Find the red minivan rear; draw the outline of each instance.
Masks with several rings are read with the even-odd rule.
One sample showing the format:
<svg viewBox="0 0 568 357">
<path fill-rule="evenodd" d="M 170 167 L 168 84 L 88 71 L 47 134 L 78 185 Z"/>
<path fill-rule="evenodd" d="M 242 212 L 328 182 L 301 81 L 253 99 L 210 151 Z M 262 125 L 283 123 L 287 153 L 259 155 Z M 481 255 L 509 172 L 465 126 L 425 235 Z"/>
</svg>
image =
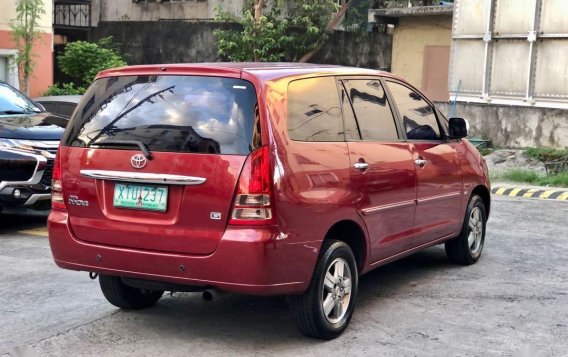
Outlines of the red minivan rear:
<svg viewBox="0 0 568 357">
<path fill-rule="evenodd" d="M 294 247 L 275 243 L 280 233 L 275 225 L 269 145 L 262 140 L 258 84 L 241 78 L 241 70 L 215 71 L 207 66 L 190 68 L 147 66 L 104 72 L 88 89 L 70 121 L 59 148 L 53 176 L 53 208 L 48 221 L 50 243 L 56 264 L 65 268 L 205 288 L 212 286 L 235 291 L 258 294 L 300 292 L 309 282 L 310 271 L 302 264 L 290 269 L 281 269 Z M 309 265 L 316 259 L 312 251 L 306 249 Z"/>
<path fill-rule="evenodd" d="M 251 83 L 238 78 L 168 75 L 129 75 L 98 79 L 85 95 L 63 140 L 59 154 L 61 188 L 66 197 L 65 204 L 69 214 L 69 228 L 77 239 L 85 242 L 151 251 L 203 255 L 211 254 L 216 249 L 228 223 L 236 184 L 247 156 L 256 146 L 252 139 L 255 113 L 257 103 L 255 89 Z"/>
</svg>

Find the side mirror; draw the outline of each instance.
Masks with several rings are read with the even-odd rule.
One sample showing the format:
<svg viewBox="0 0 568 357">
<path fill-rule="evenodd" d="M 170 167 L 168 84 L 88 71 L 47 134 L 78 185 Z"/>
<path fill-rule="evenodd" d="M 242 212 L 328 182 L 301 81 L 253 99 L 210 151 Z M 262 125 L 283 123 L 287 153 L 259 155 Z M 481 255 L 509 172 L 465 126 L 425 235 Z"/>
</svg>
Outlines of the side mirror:
<svg viewBox="0 0 568 357">
<path fill-rule="evenodd" d="M 32 101 L 33 104 L 39 109 L 43 112 L 47 112 L 46 108 L 40 103 L 35 101 Z"/>
<path fill-rule="evenodd" d="M 467 137 L 468 134 L 469 124 L 467 120 L 462 118 L 450 118 L 449 121 L 449 135 L 451 139 L 459 139 Z"/>
</svg>

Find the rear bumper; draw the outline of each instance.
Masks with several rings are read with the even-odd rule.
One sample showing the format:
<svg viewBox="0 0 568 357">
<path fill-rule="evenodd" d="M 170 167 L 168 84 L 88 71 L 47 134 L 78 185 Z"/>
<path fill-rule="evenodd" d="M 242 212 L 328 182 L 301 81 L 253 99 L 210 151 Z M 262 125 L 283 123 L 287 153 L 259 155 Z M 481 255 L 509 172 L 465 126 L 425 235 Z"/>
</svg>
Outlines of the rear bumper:
<svg viewBox="0 0 568 357">
<path fill-rule="evenodd" d="M 93 272 L 194 286 L 209 286 L 233 292 L 257 295 L 276 295 L 300 293 L 306 290 L 309 284 L 316 261 L 320 242 L 289 242 L 276 228 L 254 229 L 234 227 L 228 227 L 214 253 L 202 256 L 138 250 L 89 243 L 77 239 L 67 225 L 67 212 L 52 210 L 48 220 L 49 240 L 54 260 L 59 267 L 67 269 Z"/>
</svg>

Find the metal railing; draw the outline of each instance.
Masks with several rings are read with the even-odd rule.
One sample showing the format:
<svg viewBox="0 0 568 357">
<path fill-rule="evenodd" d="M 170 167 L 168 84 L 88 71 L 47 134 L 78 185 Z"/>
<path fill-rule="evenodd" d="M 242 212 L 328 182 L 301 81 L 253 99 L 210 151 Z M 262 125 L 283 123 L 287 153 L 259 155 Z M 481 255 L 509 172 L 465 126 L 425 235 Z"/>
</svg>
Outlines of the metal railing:
<svg viewBox="0 0 568 357">
<path fill-rule="evenodd" d="M 55 1 L 53 12 L 53 23 L 54 27 L 79 28 L 86 28 L 91 27 L 91 1 L 82 1 L 77 0 L 73 1 Z"/>
</svg>

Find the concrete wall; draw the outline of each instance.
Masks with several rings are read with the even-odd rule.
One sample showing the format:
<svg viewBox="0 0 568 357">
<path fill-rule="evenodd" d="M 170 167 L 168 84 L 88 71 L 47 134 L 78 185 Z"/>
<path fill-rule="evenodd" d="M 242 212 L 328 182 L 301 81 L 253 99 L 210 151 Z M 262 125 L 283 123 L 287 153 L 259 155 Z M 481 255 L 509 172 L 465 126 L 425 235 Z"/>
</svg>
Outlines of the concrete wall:
<svg viewBox="0 0 568 357">
<path fill-rule="evenodd" d="M 89 34 L 89 40 L 95 40 L 111 35 L 119 45 L 120 52 L 127 55 L 127 63 L 132 64 L 175 63 L 220 61 L 217 51 L 213 30 L 222 26 L 236 26 L 231 24 L 222 24 L 210 22 L 166 21 L 154 21 L 144 22 L 125 21 L 121 22 L 100 22 L 98 27 L 92 29 Z M 349 65 L 387 70 L 390 66 L 392 36 L 376 33 L 371 33 L 366 37 L 359 37 L 355 34 L 346 32 L 336 31 L 332 36 L 330 40 L 313 59 L 312 62 L 331 64 Z"/>
<path fill-rule="evenodd" d="M 105 22 L 114 21 L 155 21 L 165 19 L 183 19 L 202 20 L 215 18 L 215 7 L 220 6 L 223 11 L 239 15 L 246 1 L 244 0 L 195 0 L 179 2 L 163 1 L 159 2 L 153 1 L 144 1 L 134 2 L 131 0 L 93 0 L 92 3 L 93 26 L 97 26 L 99 21 Z"/>
<path fill-rule="evenodd" d="M 216 23 L 202 22 L 167 21 L 152 21 L 144 22 L 124 21 L 122 22 L 100 22 L 98 27 L 92 29 L 89 34 L 89 39 L 94 41 L 103 37 L 112 36 L 119 45 L 120 52 L 126 55 L 128 64 L 182 63 L 219 61 L 215 40 L 212 31 L 221 25 Z"/>
<path fill-rule="evenodd" d="M 403 77 L 411 83 L 422 89 L 424 56 L 425 47 L 430 46 L 451 46 L 452 17 L 447 15 L 440 16 L 412 16 L 400 17 L 398 25 L 395 26 L 393 35 L 392 64 L 392 72 Z M 444 85 L 447 89 L 447 78 Z"/>
<path fill-rule="evenodd" d="M 53 58 L 52 54 L 53 50 L 52 13 L 53 10 L 51 1 L 44 1 L 45 14 L 41 17 L 39 25 L 40 38 L 35 44 L 33 49 L 34 57 L 36 64 L 34 71 L 30 79 L 30 96 L 37 96 L 44 92 L 53 82 Z M 15 64 L 14 57 L 17 53 L 17 49 L 12 39 L 12 32 L 10 26 L 10 21 L 16 17 L 16 2 L 12 0 L 8 1 L 0 1 L 0 58 L 7 66 L 6 80 L 14 86 L 19 87 L 18 79 L 18 72 Z"/>
<path fill-rule="evenodd" d="M 479 104 L 458 102 L 454 117 L 462 117 L 468 120 L 470 124 L 470 135 L 490 140 L 494 146 L 519 148 L 528 147 L 539 147 L 568 148 L 568 110 L 544 108 L 534 108 Z M 445 103 L 436 103 L 445 115 L 451 112 L 451 104 Z"/>
<path fill-rule="evenodd" d="M 340 31 L 335 31 L 327 43 L 313 58 L 311 62 L 315 63 L 334 64 L 385 70 L 390 71 L 392 52 L 392 36 L 374 32 L 368 33 L 364 36 L 359 36 L 350 32 Z"/>
</svg>

